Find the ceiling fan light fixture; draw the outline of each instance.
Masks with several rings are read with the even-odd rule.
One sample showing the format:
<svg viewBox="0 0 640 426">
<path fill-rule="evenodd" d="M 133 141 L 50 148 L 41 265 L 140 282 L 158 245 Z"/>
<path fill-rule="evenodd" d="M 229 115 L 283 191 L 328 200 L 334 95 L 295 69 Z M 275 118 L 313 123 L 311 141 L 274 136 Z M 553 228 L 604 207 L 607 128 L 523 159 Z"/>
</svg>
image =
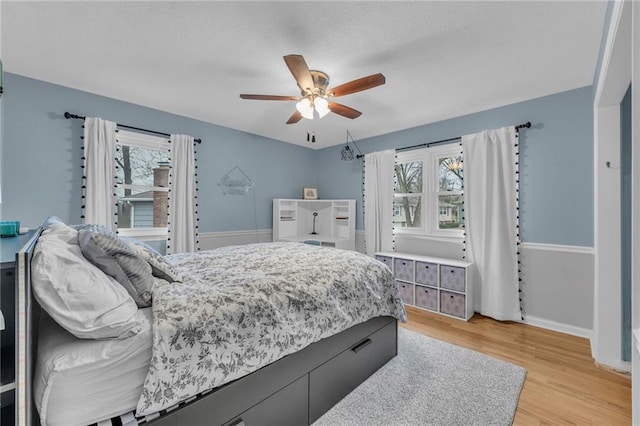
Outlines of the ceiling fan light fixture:
<svg viewBox="0 0 640 426">
<path fill-rule="evenodd" d="M 296 54 L 290 54 L 283 57 L 284 61 L 296 81 L 298 87 L 301 91 L 301 97 L 277 95 L 239 94 L 241 99 L 261 100 L 297 101 L 296 110 L 290 117 L 286 123 L 287 125 L 298 123 L 302 118 L 313 119 L 316 111 L 319 119 L 325 116 L 330 112 L 351 119 L 357 119 L 362 113 L 354 109 L 336 102 L 327 102 L 327 97 L 335 98 L 370 89 L 385 84 L 386 80 L 383 74 L 379 73 L 356 79 L 328 89 L 329 83 L 329 77 L 326 73 L 316 70 L 310 70 L 302 55 Z"/>
<path fill-rule="evenodd" d="M 315 109 L 319 116 L 321 118 L 327 115 L 330 111 L 328 107 L 328 101 L 322 97 L 319 97 L 315 98 L 314 103 Z"/>
<path fill-rule="evenodd" d="M 302 98 L 296 105 L 296 109 L 300 112 L 303 117 L 309 119 L 313 119 L 313 107 L 311 102 L 309 98 Z"/>
</svg>

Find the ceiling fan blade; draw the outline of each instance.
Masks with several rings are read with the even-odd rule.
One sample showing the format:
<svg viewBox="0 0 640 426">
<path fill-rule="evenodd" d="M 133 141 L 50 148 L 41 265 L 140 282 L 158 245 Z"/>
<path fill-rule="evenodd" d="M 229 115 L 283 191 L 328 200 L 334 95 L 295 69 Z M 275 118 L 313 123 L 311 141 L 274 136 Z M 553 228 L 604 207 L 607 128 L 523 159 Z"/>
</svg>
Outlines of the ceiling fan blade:
<svg viewBox="0 0 640 426">
<path fill-rule="evenodd" d="M 339 115 L 352 119 L 359 117 L 363 113 L 347 106 L 333 102 L 328 102 L 328 107 L 330 111 Z"/>
<path fill-rule="evenodd" d="M 299 97 L 290 96 L 268 95 L 245 94 L 240 94 L 240 98 L 244 99 L 255 100 L 272 100 L 291 101 L 295 101 L 299 100 Z"/>
<path fill-rule="evenodd" d="M 314 87 L 314 82 L 308 67 L 302 55 L 291 54 L 283 57 L 285 62 L 300 88 L 303 92 L 312 91 Z"/>
<path fill-rule="evenodd" d="M 298 111 L 296 111 L 289 119 L 286 123 L 287 124 L 294 124 L 298 122 L 302 119 L 302 114 Z"/>
<path fill-rule="evenodd" d="M 335 87 L 326 91 L 327 96 L 334 97 L 342 96 L 373 88 L 385 84 L 386 80 L 383 74 L 380 73 L 354 80 Z"/>
</svg>

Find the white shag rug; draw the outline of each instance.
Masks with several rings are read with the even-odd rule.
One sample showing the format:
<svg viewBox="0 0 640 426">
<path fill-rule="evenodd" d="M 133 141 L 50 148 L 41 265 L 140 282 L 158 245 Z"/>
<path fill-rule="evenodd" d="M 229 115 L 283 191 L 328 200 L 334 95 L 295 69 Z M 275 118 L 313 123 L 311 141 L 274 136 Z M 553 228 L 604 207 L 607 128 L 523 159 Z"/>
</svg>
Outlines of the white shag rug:
<svg viewBox="0 0 640 426">
<path fill-rule="evenodd" d="M 526 374 L 526 369 L 471 350 L 440 341 L 399 327 L 398 332 L 398 355 L 369 378 L 313 424 L 313 426 L 351 426 L 468 425 L 511 425 Z"/>
</svg>

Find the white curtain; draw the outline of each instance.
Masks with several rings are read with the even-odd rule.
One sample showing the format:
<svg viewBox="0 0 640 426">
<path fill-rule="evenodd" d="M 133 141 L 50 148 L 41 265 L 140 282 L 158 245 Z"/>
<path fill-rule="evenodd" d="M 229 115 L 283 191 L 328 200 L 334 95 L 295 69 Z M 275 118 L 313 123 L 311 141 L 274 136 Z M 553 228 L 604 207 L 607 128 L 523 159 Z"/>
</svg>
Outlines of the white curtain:
<svg viewBox="0 0 640 426">
<path fill-rule="evenodd" d="M 465 225 L 467 248 L 467 260 L 474 263 L 476 271 L 474 289 L 480 293 L 480 313 L 498 320 L 521 320 L 519 297 L 517 246 L 518 239 L 517 224 L 517 213 L 516 152 L 515 145 L 517 141 L 515 127 L 511 126 L 496 130 L 488 130 L 475 134 L 463 136 Z"/>
<path fill-rule="evenodd" d="M 380 251 L 393 251 L 393 201 L 395 166 L 395 149 L 365 154 L 364 173 L 364 219 L 365 241 L 365 253 L 371 256 Z"/>
<path fill-rule="evenodd" d="M 116 199 L 114 195 L 115 175 L 116 135 L 116 123 L 97 118 L 87 117 L 84 122 L 84 184 L 83 223 L 104 225 L 116 231 L 117 210 Z"/>
<path fill-rule="evenodd" d="M 169 183 L 168 229 L 167 254 L 193 252 L 197 250 L 196 231 L 196 200 L 194 142 L 194 138 L 186 135 L 171 135 L 171 166 Z"/>
</svg>

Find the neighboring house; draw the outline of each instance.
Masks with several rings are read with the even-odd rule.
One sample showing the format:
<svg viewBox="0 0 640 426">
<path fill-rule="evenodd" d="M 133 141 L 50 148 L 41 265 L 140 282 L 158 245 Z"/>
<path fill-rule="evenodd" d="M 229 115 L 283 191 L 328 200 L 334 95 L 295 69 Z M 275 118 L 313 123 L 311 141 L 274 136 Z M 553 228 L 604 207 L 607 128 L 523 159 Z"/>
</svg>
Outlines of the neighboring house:
<svg viewBox="0 0 640 426">
<path fill-rule="evenodd" d="M 125 196 L 118 200 L 118 216 L 119 228 L 159 228 L 167 226 L 168 199 L 167 192 L 149 190 L 139 193 Z M 168 188 L 168 176 L 170 168 L 169 164 L 161 161 L 153 170 L 153 187 Z"/>
<path fill-rule="evenodd" d="M 439 207 L 439 222 L 447 222 L 456 221 L 458 216 L 456 206 L 446 203 L 441 203 Z"/>
<path fill-rule="evenodd" d="M 118 205 L 118 217 L 124 228 L 128 223 L 130 228 L 144 228 L 153 227 L 153 213 L 154 191 L 146 191 L 144 192 L 121 198 Z"/>
</svg>

